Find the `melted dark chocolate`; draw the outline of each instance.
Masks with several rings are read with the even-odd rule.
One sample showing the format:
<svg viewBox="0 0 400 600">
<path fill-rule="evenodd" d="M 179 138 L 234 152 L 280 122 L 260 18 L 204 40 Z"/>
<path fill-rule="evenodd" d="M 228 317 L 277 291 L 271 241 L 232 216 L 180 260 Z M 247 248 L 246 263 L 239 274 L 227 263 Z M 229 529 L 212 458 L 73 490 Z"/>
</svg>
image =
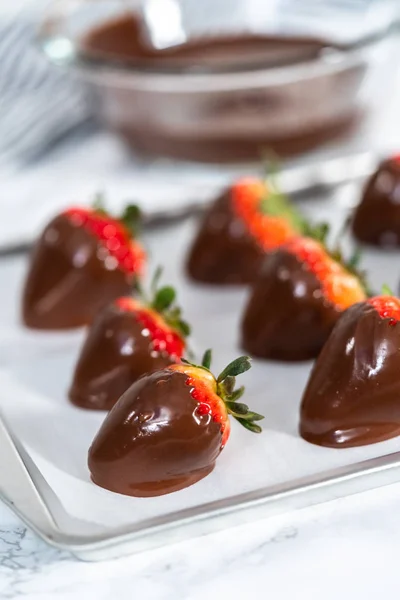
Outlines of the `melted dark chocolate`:
<svg viewBox="0 0 400 600">
<path fill-rule="evenodd" d="M 315 364 L 302 399 L 300 422 L 300 433 L 303 438 L 312 443 L 324 446 L 340 448 L 369 444 L 382 441 L 400 434 L 400 323 L 390 324 L 390 319 L 383 319 L 373 307 L 366 303 L 358 303 L 349 308 L 339 320 Z"/>
<path fill-rule="evenodd" d="M 371 177 L 366 186 L 360 203 L 355 212 L 353 223 L 353 233 L 361 241 L 373 245 L 387 247 L 400 246 L 400 159 L 391 159 L 382 162 L 375 174 Z"/>
<path fill-rule="evenodd" d="M 196 414 L 197 403 L 191 395 L 186 374 L 163 370 L 143 377 L 129 388 L 106 417 L 89 451 L 88 463 L 92 478 L 97 485 L 118 493 L 142 497 L 161 495 L 182 489 L 198 481 L 210 473 L 221 450 L 222 436 L 220 426 L 207 415 Z"/>
<path fill-rule="evenodd" d="M 277 251 L 266 258 L 258 278 L 253 286 L 248 304 L 245 310 L 242 325 L 242 347 L 253 356 L 275 360 L 292 361 L 307 360 L 317 357 L 341 313 L 324 299 L 319 281 L 313 273 L 292 254 L 282 249 Z"/>
<path fill-rule="evenodd" d="M 196 281 L 213 284 L 246 284 L 252 282 L 256 277 L 265 254 L 263 250 L 249 233 L 243 221 L 234 214 L 231 204 L 231 193 L 228 189 L 211 207 L 200 227 L 199 231 L 189 252 L 187 267 L 189 275 Z"/>
<path fill-rule="evenodd" d="M 180 95 L 155 93 L 153 98 L 140 90 L 111 85 L 102 85 L 97 109 L 108 124 L 136 151 L 152 155 L 157 154 L 189 160 L 198 160 L 206 162 L 226 162 L 259 159 L 267 146 L 281 156 L 302 153 L 327 141 L 348 134 L 359 121 L 359 111 L 351 104 L 364 75 L 364 67 L 357 66 L 351 70 L 327 75 L 327 85 L 322 85 L 319 78 L 309 80 L 309 86 L 315 86 L 315 97 L 328 106 L 325 117 L 316 119 L 310 115 L 308 98 L 302 102 L 297 82 L 271 87 L 213 91 L 202 91 L 193 95 L 191 100 Z M 234 72 L 262 68 L 272 69 L 286 64 L 293 65 L 300 62 L 315 61 L 328 49 L 330 53 L 342 50 L 328 41 L 304 37 L 275 36 L 243 34 L 235 36 L 207 36 L 164 50 L 156 50 L 147 43 L 139 19 L 132 14 L 124 14 L 117 18 L 104 22 L 84 35 L 80 41 L 80 53 L 83 60 L 121 64 L 128 69 L 135 69 L 165 73 Z M 282 132 L 261 126 L 266 115 L 276 115 L 276 122 L 287 122 L 287 114 L 298 116 L 296 129 L 282 126 Z M 343 88 L 343 98 L 348 98 L 348 110 L 338 110 L 338 101 L 331 93 L 331 88 Z M 165 123 L 153 114 L 159 102 L 165 109 L 172 117 Z M 213 124 L 212 131 L 201 127 L 202 121 Z M 132 114 L 132 103 L 139 109 Z"/>
<path fill-rule="evenodd" d="M 98 311 L 115 298 L 129 293 L 131 285 L 127 275 L 112 261 L 107 261 L 108 253 L 83 227 L 75 227 L 66 215 L 59 215 L 48 224 L 35 246 L 31 258 L 23 295 L 22 311 L 23 321 L 28 327 L 40 329 L 62 329 L 78 327 L 90 323 Z"/>
<path fill-rule="evenodd" d="M 236 70 L 249 65 L 275 66 L 288 63 L 292 64 L 317 59 L 323 50 L 333 45 L 324 41 L 306 37 L 272 36 L 244 33 L 240 35 L 197 38 L 183 44 L 164 49 L 156 49 L 147 42 L 140 19 L 131 14 L 126 14 L 102 24 L 88 33 L 81 42 L 81 53 L 87 57 L 126 62 L 148 67 L 173 68 L 232 68 Z"/>
<path fill-rule="evenodd" d="M 69 396 L 72 402 L 76 405 L 87 409 L 110 410 L 125 391 L 138 379 L 143 375 L 164 368 L 172 363 L 170 357 L 159 353 L 152 349 L 151 339 L 143 333 L 144 327 L 135 318 L 134 314 L 120 309 L 113 305 L 104 309 L 97 317 L 90 328 L 78 360 L 75 370 Z"/>
</svg>

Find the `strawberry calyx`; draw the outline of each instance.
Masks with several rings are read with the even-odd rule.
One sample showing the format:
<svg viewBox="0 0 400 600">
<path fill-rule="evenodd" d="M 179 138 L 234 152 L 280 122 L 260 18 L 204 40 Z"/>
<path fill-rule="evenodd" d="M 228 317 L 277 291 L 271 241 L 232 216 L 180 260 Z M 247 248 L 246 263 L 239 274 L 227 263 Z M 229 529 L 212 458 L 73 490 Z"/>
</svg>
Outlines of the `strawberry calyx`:
<svg viewBox="0 0 400 600">
<path fill-rule="evenodd" d="M 382 294 L 368 299 L 367 302 L 369 304 L 377 311 L 381 318 L 389 319 L 389 325 L 393 326 L 400 321 L 400 299 L 394 296 L 390 288 L 385 284 L 382 288 Z"/>
<path fill-rule="evenodd" d="M 324 298 L 329 301 L 339 310 L 344 310 L 354 303 L 364 300 L 368 295 L 364 275 L 357 268 L 360 255 L 358 251 L 346 262 L 338 246 L 334 251 L 329 251 L 323 242 L 309 237 L 296 237 L 285 245 L 286 250 L 292 253 L 314 273 L 321 285 Z"/>
<path fill-rule="evenodd" d="M 261 212 L 272 217 L 284 218 L 298 234 L 303 234 L 306 222 L 301 214 L 294 206 L 287 195 L 284 194 L 277 183 L 277 176 L 280 170 L 278 157 L 270 152 L 264 158 L 265 169 L 264 186 L 266 193 L 262 199 L 260 206 Z"/>
<path fill-rule="evenodd" d="M 151 341 L 151 351 L 160 354 L 167 354 L 172 360 L 180 360 L 186 349 L 186 345 L 185 341 L 177 331 L 168 326 L 160 315 L 135 299 L 131 297 L 122 297 L 115 300 L 115 305 L 122 311 L 134 314 L 135 319 L 139 322 L 142 327 L 143 335 L 148 336 Z"/>
<path fill-rule="evenodd" d="M 132 238 L 137 237 L 141 234 L 142 217 L 140 208 L 134 204 L 127 204 L 125 207 L 121 215 L 114 218 L 116 220 L 124 226 Z M 102 193 L 97 193 L 91 207 L 96 213 L 105 217 L 112 218 L 105 207 L 105 199 Z"/>
<path fill-rule="evenodd" d="M 236 389 L 236 377 L 245 372 L 251 368 L 250 358 L 246 356 L 242 356 L 229 363 L 227 367 L 216 377 L 210 372 L 212 353 L 210 349 L 205 352 L 201 365 L 197 365 L 182 358 L 183 365 L 174 368 L 189 373 L 188 385 L 193 386 L 192 396 L 200 402 L 200 410 L 202 406 L 204 411 L 209 411 L 210 401 L 210 389 L 217 397 L 219 406 L 222 400 L 226 413 L 232 416 L 243 426 L 247 429 L 255 433 L 260 433 L 262 430 L 257 421 L 264 419 L 264 416 L 250 410 L 247 405 L 238 401 L 242 396 L 245 390 L 243 386 Z M 204 386 L 198 384 L 199 380 L 206 382 Z M 224 417 L 218 412 L 212 416 L 217 416 Z M 200 377 L 195 373 L 196 371 L 200 373 Z M 200 394 L 196 391 L 200 388 Z"/>
<path fill-rule="evenodd" d="M 190 335 L 190 327 L 187 322 L 183 320 L 180 307 L 176 305 L 176 291 L 170 286 L 165 286 L 158 288 L 158 283 L 162 270 L 158 267 L 152 281 L 149 296 L 137 282 L 135 288 L 139 293 L 139 300 L 132 297 L 123 297 L 116 300 L 116 305 L 122 310 L 135 313 L 136 318 L 143 326 L 152 340 L 153 350 L 157 352 L 166 352 L 175 359 L 180 359 L 187 348 L 186 338 Z"/>
<path fill-rule="evenodd" d="M 178 332 L 180 336 L 184 339 L 190 335 L 191 330 L 190 326 L 182 317 L 182 310 L 176 302 L 176 291 L 173 287 L 168 285 L 159 287 L 159 282 L 162 275 L 162 267 L 158 267 L 155 272 L 150 285 L 150 290 L 149 294 L 139 285 L 137 288 L 140 296 L 145 305 L 150 309 L 160 315 L 168 326 Z"/>
<path fill-rule="evenodd" d="M 291 205 L 287 198 L 267 183 L 255 178 L 244 178 L 235 183 L 231 190 L 232 205 L 235 213 L 244 223 L 250 234 L 265 251 L 270 251 L 280 246 L 292 237 L 301 233 L 302 229 L 302 219 L 298 212 Z"/>
<path fill-rule="evenodd" d="M 121 218 L 112 216 L 106 211 L 102 200 L 98 197 L 91 208 L 77 206 L 68 208 L 64 213 L 76 227 L 82 227 L 92 234 L 106 250 L 108 255 L 114 259 L 118 267 L 126 273 L 133 277 L 142 277 L 146 261 L 146 254 L 141 244 L 134 238 L 133 217 L 134 214 L 139 215 L 137 207 L 132 206 L 128 206 L 125 210 Z"/>
</svg>

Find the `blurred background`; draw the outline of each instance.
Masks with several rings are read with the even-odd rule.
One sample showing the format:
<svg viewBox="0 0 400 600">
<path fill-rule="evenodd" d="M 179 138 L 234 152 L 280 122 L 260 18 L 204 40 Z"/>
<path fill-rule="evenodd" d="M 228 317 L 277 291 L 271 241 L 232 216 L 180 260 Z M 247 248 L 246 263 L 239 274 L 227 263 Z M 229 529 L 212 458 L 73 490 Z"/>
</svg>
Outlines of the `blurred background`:
<svg viewBox="0 0 400 600">
<path fill-rule="evenodd" d="M 242 173 L 260 172 L 261 157 L 272 150 L 280 159 L 282 167 L 323 165 L 327 159 L 369 153 L 374 160 L 400 149 L 400 67 L 398 59 L 400 44 L 400 0 L 126 0 L 18 0 L 0 4 L 0 169 L 2 216 L 0 223 L 0 245 L 17 244 L 31 238 L 47 219 L 64 205 L 88 202 L 98 190 L 106 193 L 112 209 L 128 199 L 138 201 L 148 212 L 208 197 L 223 184 Z"/>
</svg>

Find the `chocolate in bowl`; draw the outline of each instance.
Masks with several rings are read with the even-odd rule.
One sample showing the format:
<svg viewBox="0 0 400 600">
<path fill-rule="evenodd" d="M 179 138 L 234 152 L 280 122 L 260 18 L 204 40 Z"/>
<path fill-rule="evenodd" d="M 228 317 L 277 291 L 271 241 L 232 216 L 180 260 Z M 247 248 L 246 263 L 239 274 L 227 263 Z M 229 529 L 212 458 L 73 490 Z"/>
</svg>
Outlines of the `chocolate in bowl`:
<svg viewBox="0 0 400 600">
<path fill-rule="evenodd" d="M 143 44 L 138 18 L 125 14 L 105 20 L 72 36 L 65 25 L 53 28 L 42 35 L 43 46 L 50 59 L 66 64 L 89 84 L 96 97 L 93 107 L 100 119 L 133 147 L 143 152 L 193 160 L 220 162 L 259 158 L 261 149 L 268 147 L 283 155 L 291 155 L 311 149 L 350 130 L 360 114 L 359 91 L 369 64 L 368 53 L 364 47 L 348 50 L 324 40 L 307 37 L 246 35 L 201 38 L 171 49 L 157 51 Z M 62 34 L 70 40 L 73 52 L 60 58 L 60 45 L 55 44 Z"/>
<path fill-rule="evenodd" d="M 216 37 L 200 37 L 179 45 L 157 50 L 146 42 L 139 19 L 132 14 L 126 14 L 93 28 L 80 41 L 80 51 L 82 56 L 94 60 L 103 60 L 139 66 L 151 69 L 222 70 L 230 69 L 236 70 L 258 65 L 276 67 L 282 64 L 294 64 L 318 58 L 324 50 L 334 49 L 327 41 L 304 37 L 270 36 L 253 34 L 233 35 L 223 35 Z"/>
</svg>

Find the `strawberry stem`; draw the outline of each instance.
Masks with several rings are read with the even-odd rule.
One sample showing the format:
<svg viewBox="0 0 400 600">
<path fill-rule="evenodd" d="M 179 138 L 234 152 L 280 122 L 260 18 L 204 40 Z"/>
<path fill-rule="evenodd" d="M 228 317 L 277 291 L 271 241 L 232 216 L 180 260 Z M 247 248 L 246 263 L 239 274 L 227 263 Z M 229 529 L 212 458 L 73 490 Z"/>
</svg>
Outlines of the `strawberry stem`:
<svg viewBox="0 0 400 600">
<path fill-rule="evenodd" d="M 160 265 L 157 267 L 151 280 L 150 287 L 150 291 L 153 298 L 156 294 L 163 271 L 163 267 Z"/>
<path fill-rule="evenodd" d="M 92 207 L 95 212 L 101 214 L 106 215 L 107 213 L 105 206 L 106 202 L 105 201 L 105 196 L 103 192 L 98 191 L 94 196 L 93 202 L 92 203 Z"/>
</svg>

